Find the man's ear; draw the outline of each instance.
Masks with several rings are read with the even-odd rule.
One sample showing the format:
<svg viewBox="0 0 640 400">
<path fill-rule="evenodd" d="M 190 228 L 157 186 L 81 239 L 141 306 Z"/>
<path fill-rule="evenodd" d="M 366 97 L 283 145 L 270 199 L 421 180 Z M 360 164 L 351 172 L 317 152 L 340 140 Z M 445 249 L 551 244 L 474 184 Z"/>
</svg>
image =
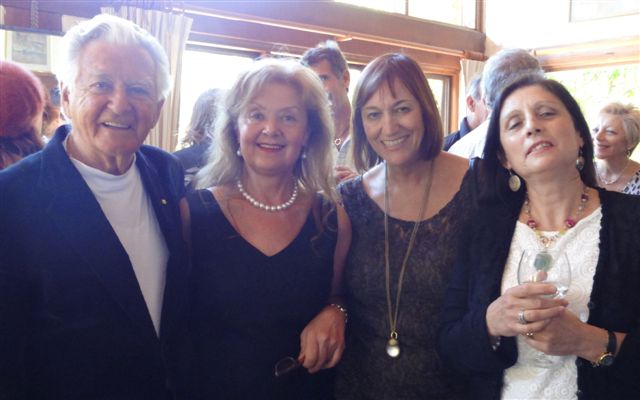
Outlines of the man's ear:
<svg viewBox="0 0 640 400">
<path fill-rule="evenodd" d="M 466 103 L 467 109 L 471 112 L 475 112 L 476 102 L 471 95 L 467 95 L 465 101 L 466 99 Z"/>
<path fill-rule="evenodd" d="M 60 93 L 61 99 L 60 99 L 62 110 L 65 116 L 70 119 L 71 118 L 70 101 L 70 91 L 68 86 L 64 82 L 60 82 L 60 85 L 61 91 Z"/>
<path fill-rule="evenodd" d="M 159 118 L 163 105 L 165 101 L 165 99 L 159 100 L 156 106 L 156 123 Z"/>
<path fill-rule="evenodd" d="M 346 69 L 343 74 L 342 79 L 343 84 L 348 92 L 350 83 L 350 73 L 348 69 Z"/>
</svg>

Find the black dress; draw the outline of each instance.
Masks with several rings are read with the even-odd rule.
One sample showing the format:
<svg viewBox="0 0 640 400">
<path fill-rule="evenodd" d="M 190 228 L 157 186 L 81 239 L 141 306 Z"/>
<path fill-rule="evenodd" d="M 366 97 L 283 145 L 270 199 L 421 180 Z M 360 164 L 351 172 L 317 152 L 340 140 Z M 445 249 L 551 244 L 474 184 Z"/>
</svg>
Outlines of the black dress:
<svg viewBox="0 0 640 400">
<path fill-rule="evenodd" d="M 347 348 L 337 368 L 336 399 L 385 399 L 404 400 L 461 398 L 462 389 L 456 379 L 446 371 L 436 352 L 436 342 L 438 322 L 450 269 L 464 221 L 471 210 L 470 180 L 467 172 L 460 190 L 437 214 L 420 224 L 404 278 L 397 327 L 401 352 L 397 358 L 389 358 L 385 349 L 390 334 L 386 295 L 384 249 L 384 213 L 365 191 L 361 176 L 341 184 L 339 188 L 352 225 L 352 241 L 345 269 L 345 279 L 349 316 Z M 414 222 L 389 217 L 390 264 L 391 298 L 395 300 L 399 272 Z"/>
<path fill-rule="evenodd" d="M 327 370 L 311 375 L 301 368 L 281 377 L 275 377 L 274 368 L 277 362 L 287 356 L 296 358 L 300 350 L 300 334 L 306 325 L 327 303 L 329 297 L 334 251 L 336 241 L 335 212 L 330 215 L 328 226 L 319 233 L 316 214 L 311 211 L 300 232 L 288 246 L 274 256 L 266 256 L 240 236 L 226 218 L 210 190 L 198 190 L 187 197 L 191 211 L 193 263 L 191 294 L 192 304 L 191 325 L 193 341 L 193 351 L 191 375 L 193 399 L 332 399 L 333 383 L 333 371 Z"/>
</svg>

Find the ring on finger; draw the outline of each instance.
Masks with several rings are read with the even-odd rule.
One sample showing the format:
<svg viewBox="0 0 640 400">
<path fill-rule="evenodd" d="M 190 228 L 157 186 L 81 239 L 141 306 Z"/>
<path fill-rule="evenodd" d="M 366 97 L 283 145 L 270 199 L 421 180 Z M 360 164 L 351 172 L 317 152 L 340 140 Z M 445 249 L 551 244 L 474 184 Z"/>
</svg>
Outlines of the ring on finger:
<svg viewBox="0 0 640 400">
<path fill-rule="evenodd" d="M 525 325 L 529 323 L 529 322 L 525 317 L 525 310 L 523 309 L 518 313 L 517 318 L 519 323 Z"/>
<path fill-rule="evenodd" d="M 528 332 L 524 335 L 528 338 L 532 338 L 534 337 L 534 333 L 532 332 Z"/>
</svg>

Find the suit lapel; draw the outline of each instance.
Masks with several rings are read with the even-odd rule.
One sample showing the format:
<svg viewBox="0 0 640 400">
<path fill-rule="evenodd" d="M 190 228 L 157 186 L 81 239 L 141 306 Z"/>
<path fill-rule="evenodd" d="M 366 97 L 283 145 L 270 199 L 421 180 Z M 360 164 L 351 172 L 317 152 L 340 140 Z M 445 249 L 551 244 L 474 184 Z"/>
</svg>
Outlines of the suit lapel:
<svg viewBox="0 0 640 400">
<path fill-rule="evenodd" d="M 53 140 L 43 151 L 43 168 L 40 185 L 48 189 L 52 196 L 47 211 L 48 215 L 58 227 L 63 246 L 67 246 L 78 254 L 83 263 L 73 267 L 92 269 L 107 291 L 129 317 L 133 323 L 139 325 L 142 331 L 155 335 L 153 325 L 129 258 L 89 187 L 71 162 L 62 144 L 67 132 L 58 132 Z"/>
<path fill-rule="evenodd" d="M 172 331 L 177 320 L 183 312 L 184 300 L 186 296 L 187 275 L 186 270 L 187 264 L 185 254 L 177 202 L 176 194 L 168 191 L 170 182 L 162 178 L 157 170 L 143 152 L 138 151 L 136 161 L 147 195 L 152 205 L 169 251 L 169 258 L 166 269 L 166 279 L 161 318 L 160 337 L 164 338 Z M 181 179 L 177 184 L 182 184 Z"/>
</svg>

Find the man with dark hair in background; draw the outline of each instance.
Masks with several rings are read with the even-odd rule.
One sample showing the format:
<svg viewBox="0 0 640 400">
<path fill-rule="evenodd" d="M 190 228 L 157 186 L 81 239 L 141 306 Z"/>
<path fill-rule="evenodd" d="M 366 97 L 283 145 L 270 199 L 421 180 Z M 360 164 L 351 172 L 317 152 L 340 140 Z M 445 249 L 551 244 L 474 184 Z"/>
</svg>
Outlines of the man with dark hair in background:
<svg viewBox="0 0 640 400">
<path fill-rule="evenodd" d="M 351 146 L 351 106 L 348 95 L 350 76 L 346 59 L 335 41 L 328 40 L 306 51 L 302 57 L 301 63 L 311 68 L 321 79 L 330 101 L 335 131 L 334 142 L 337 152 L 335 162 L 335 173 L 337 182 L 345 180 L 357 175 L 354 171 L 352 157 L 349 153 Z"/>
</svg>

